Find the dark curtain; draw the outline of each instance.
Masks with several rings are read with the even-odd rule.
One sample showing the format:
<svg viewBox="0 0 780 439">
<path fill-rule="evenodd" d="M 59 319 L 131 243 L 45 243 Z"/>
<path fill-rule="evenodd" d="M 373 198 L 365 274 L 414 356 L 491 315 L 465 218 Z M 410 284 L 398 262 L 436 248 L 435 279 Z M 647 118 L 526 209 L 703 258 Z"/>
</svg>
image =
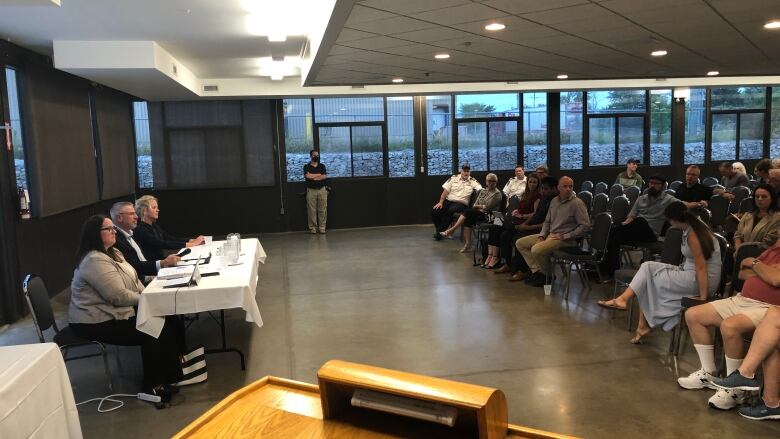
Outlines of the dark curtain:
<svg viewBox="0 0 780 439">
<path fill-rule="evenodd" d="M 135 147 L 133 133 L 133 118 L 131 110 L 132 101 L 128 96 L 108 89 L 97 89 L 96 98 L 96 115 L 99 132 L 103 177 L 103 184 L 102 199 L 108 199 L 133 194 L 135 189 L 135 158 L 134 151 Z"/>
</svg>

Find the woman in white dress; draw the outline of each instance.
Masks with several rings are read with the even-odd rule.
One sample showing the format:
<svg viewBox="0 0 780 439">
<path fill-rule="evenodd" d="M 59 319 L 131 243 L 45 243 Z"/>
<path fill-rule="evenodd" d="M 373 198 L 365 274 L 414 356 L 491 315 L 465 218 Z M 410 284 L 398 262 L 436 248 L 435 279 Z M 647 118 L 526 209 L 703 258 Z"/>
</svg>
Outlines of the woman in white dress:
<svg viewBox="0 0 780 439">
<path fill-rule="evenodd" d="M 640 308 L 639 322 L 635 335 L 630 341 L 635 344 L 641 343 L 641 338 L 650 333 L 652 329 L 659 326 L 668 332 L 679 323 L 679 313 L 681 309 L 681 299 L 685 296 L 694 296 L 703 301 L 718 288 L 721 272 L 721 257 L 718 241 L 707 226 L 682 203 L 675 202 L 666 207 L 665 214 L 671 226 L 683 230 L 681 251 L 684 257 L 683 263 L 679 266 L 650 261 L 643 263 L 627 289 L 619 296 L 613 299 L 598 301 L 599 306 L 612 309 L 625 310 L 631 297 L 637 296 Z"/>
</svg>

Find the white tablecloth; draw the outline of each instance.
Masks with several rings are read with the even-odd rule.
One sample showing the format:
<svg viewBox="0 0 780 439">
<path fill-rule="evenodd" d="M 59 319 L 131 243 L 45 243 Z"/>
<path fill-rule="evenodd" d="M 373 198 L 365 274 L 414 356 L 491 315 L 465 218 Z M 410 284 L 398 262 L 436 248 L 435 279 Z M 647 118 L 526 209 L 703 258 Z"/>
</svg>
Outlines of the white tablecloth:
<svg viewBox="0 0 780 439">
<path fill-rule="evenodd" d="M 0 438 L 48 438 L 57 439 L 66 437 L 75 438 L 83 438 L 78 415 L 66 368 L 58 346 L 53 343 L 40 344 L 0 347 Z"/>
<path fill-rule="evenodd" d="M 150 283 L 144 290 L 139 301 L 137 317 L 137 329 L 158 338 L 164 324 L 164 316 L 236 308 L 243 308 L 246 312 L 246 321 L 254 322 L 261 328 L 263 323 L 255 297 L 258 279 L 258 262 L 265 263 L 266 255 L 258 239 L 241 239 L 241 249 L 240 264 L 231 266 L 220 267 L 220 275 L 203 277 L 197 286 L 177 288 L 161 288 L 156 280 Z M 211 248 L 203 247 L 195 247 L 192 254 L 206 253 L 210 250 L 212 254 L 210 264 L 201 266 L 205 269 L 218 265 L 215 249 L 223 242 L 213 242 Z"/>
</svg>

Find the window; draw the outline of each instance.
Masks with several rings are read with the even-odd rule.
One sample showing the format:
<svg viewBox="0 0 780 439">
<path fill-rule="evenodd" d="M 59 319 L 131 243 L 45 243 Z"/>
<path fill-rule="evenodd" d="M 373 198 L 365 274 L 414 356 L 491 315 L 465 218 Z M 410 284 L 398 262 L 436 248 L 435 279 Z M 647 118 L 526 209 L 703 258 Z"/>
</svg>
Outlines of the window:
<svg viewBox="0 0 780 439">
<path fill-rule="evenodd" d="M 524 165 L 526 169 L 534 169 L 538 166 L 547 164 L 547 93 L 525 93 L 522 95 L 523 103 L 523 127 L 524 131 L 523 135 L 524 145 Z"/>
<path fill-rule="evenodd" d="M 764 125 L 766 107 L 766 87 L 725 87 L 711 89 L 712 109 L 711 151 L 710 157 L 712 161 L 729 160 L 738 160 L 760 159 L 763 155 Z"/>
<path fill-rule="evenodd" d="M 487 156 L 487 147 L 486 122 L 463 122 L 458 124 L 458 166 L 469 165 L 472 171 L 488 171 Z"/>
<path fill-rule="evenodd" d="M 671 126 L 672 90 L 651 90 L 650 95 L 650 166 L 662 166 L 671 164 Z"/>
<path fill-rule="evenodd" d="M 515 117 L 519 115 L 518 94 L 514 93 L 506 93 L 502 94 L 482 94 L 456 95 L 456 105 L 457 111 L 456 118 L 475 118 L 498 117 Z"/>
<path fill-rule="evenodd" d="M 705 160 L 705 150 L 704 145 L 705 139 L 706 117 L 706 89 L 702 88 L 691 88 L 689 98 L 685 103 L 684 158 L 684 164 L 703 164 Z"/>
<path fill-rule="evenodd" d="M 644 113 L 646 110 L 646 94 L 645 90 L 610 90 L 606 91 L 589 91 L 587 95 L 588 103 L 588 114 L 604 114 L 633 112 Z"/>
<path fill-rule="evenodd" d="M 458 166 L 466 164 L 470 165 L 472 171 L 486 171 L 513 170 L 517 163 L 518 122 L 514 120 L 502 121 L 458 122 Z"/>
<path fill-rule="evenodd" d="M 712 88 L 711 93 L 712 99 L 711 108 L 713 111 L 720 110 L 754 109 L 761 110 L 765 109 L 766 95 L 766 89 L 763 87 L 725 87 L 723 88 Z"/>
<path fill-rule="evenodd" d="M 560 169 L 582 169 L 583 165 L 583 137 L 583 117 L 582 106 L 583 92 L 560 92 Z"/>
<path fill-rule="evenodd" d="M 285 99 L 283 102 L 285 146 L 286 151 L 287 181 L 304 181 L 303 170 L 304 165 L 309 162 L 309 153 L 313 148 L 313 129 L 312 108 L 311 99 Z"/>
<path fill-rule="evenodd" d="M 149 122 L 148 109 L 146 101 L 133 102 L 133 111 L 136 148 L 137 174 L 138 188 L 150 188 L 154 187 Z"/>
<path fill-rule="evenodd" d="M 615 165 L 615 122 L 616 118 L 593 118 L 589 120 L 589 162 L 590 166 L 608 166 Z"/>
<path fill-rule="evenodd" d="M 427 159 L 428 175 L 447 175 L 451 174 L 453 170 L 452 143 L 452 119 L 451 96 L 425 96 L 426 108 L 427 132 L 426 134 L 427 148 Z"/>
<path fill-rule="evenodd" d="M 388 154 L 389 177 L 413 177 L 415 173 L 414 125 L 413 116 L 413 97 L 387 97 L 387 106 Z"/>
<path fill-rule="evenodd" d="M 382 125 L 371 125 L 369 126 L 322 126 L 318 127 L 319 141 L 319 147 L 321 162 L 326 166 L 328 177 L 347 177 L 378 176 L 384 175 L 382 144 Z"/>
<path fill-rule="evenodd" d="M 320 98 L 314 99 L 314 107 L 316 118 L 316 123 L 349 122 L 368 122 L 373 121 L 380 122 L 384 121 L 384 101 L 383 97 L 360 97 L 358 98 Z"/>
<path fill-rule="evenodd" d="M 12 68 L 5 68 L 10 122 L 10 134 L 13 151 L 13 156 L 17 189 L 29 189 L 27 179 L 23 138 L 19 105 L 19 98 L 16 71 Z"/>
<path fill-rule="evenodd" d="M 643 162 L 644 126 L 644 117 L 620 117 L 618 121 L 618 164 L 626 164 L 631 158 Z"/>
<path fill-rule="evenodd" d="M 771 113 L 770 142 L 770 157 L 775 158 L 780 158 L 780 87 L 773 87 L 772 90 Z"/>
</svg>

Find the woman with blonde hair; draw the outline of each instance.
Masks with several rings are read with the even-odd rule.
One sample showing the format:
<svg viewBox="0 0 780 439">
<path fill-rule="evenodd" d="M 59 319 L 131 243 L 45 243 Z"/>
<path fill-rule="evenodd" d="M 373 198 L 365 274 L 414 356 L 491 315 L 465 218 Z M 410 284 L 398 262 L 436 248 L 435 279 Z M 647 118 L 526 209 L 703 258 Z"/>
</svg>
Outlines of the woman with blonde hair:
<svg viewBox="0 0 780 439">
<path fill-rule="evenodd" d="M 497 188 L 498 180 L 497 174 L 489 173 L 486 177 L 486 187 L 480 190 L 472 207 L 466 209 L 452 226 L 439 234 L 445 237 L 451 237 L 458 228 L 462 225 L 464 226 L 463 233 L 464 241 L 464 245 L 460 252 L 465 253 L 471 247 L 471 241 L 472 229 L 478 221 L 482 221 L 486 218 L 487 214 L 500 207 L 502 196 L 502 192 Z"/>
<path fill-rule="evenodd" d="M 134 230 L 132 235 L 144 254 L 145 260 L 160 260 L 165 258 L 164 250 L 177 250 L 182 248 L 195 246 L 203 244 L 205 239 L 202 235 L 192 239 L 186 238 L 180 238 L 169 234 L 162 229 L 157 222 L 160 211 L 157 198 L 150 195 L 145 195 L 136 200 L 135 206 L 136 212 L 139 218 L 138 225 Z"/>
</svg>

